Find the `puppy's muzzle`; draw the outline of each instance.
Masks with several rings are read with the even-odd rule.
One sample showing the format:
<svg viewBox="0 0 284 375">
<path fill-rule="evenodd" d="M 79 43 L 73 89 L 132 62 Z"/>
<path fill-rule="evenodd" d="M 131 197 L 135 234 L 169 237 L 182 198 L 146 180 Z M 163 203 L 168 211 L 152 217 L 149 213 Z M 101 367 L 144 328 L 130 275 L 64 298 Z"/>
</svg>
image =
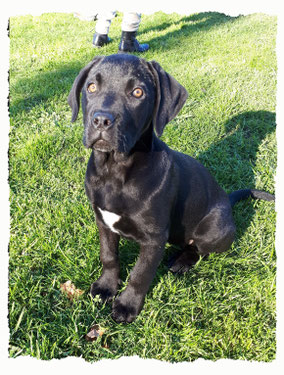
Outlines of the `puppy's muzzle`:
<svg viewBox="0 0 284 375">
<path fill-rule="evenodd" d="M 107 112 L 96 112 L 93 116 L 92 123 L 95 129 L 99 131 L 106 131 L 110 129 L 113 126 L 114 122 L 115 119 L 113 115 Z"/>
</svg>

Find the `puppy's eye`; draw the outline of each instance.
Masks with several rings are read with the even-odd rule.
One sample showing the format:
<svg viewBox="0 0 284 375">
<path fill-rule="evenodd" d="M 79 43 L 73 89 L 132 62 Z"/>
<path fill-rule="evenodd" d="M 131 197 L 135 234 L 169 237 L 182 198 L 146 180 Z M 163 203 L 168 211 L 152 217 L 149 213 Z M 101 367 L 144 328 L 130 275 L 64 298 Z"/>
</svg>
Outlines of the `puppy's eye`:
<svg viewBox="0 0 284 375">
<path fill-rule="evenodd" d="M 137 98 L 138 98 L 142 97 L 143 93 L 143 90 L 140 88 L 136 88 L 132 91 L 132 95 Z"/>
<path fill-rule="evenodd" d="M 91 83 L 87 88 L 88 92 L 90 93 L 94 93 L 96 90 L 96 85 L 93 83 Z"/>
</svg>

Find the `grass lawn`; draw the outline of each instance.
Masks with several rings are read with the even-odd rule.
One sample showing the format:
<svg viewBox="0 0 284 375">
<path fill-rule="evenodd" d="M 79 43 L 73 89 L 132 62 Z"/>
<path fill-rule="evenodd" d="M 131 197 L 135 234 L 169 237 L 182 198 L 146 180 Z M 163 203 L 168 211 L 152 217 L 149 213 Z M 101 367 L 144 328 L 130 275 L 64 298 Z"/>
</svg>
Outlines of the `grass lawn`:
<svg viewBox="0 0 284 375">
<path fill-rule="evenodd" d="M 44 14 L 37 17 L 28 16 L 14 17 L 10 19 L 10 148 L 9 152 L 11 213 L 9 321 L 10 329 L 10 357 L 29 356 L 45 359 L 81 356 L 88 361 L 134 355 L 173 362 L 190 361 L 200 358 L 215 360 L 223 358 L 263 361 L 272 361 L 275 357 L 276 305 L 275 294 L 276 257 L 274 244 L 275 212 L 273 202 L 247 200 L 235 206 L 234 215 L 238 230 L 236 242 L 225 254 L 213 254 L 205 261 L 201 261 L 185 276 L 179 277 L 168 272 L 166 264 L 172 250 L 169 246 L 138 318 L 130 325 L 117 324 L 110 318 L 111 306 L 92 300 L 88 294 L 90 284 L 100 276 L 99 239 L 93 213 L 84 191 L 84 176 L 90 151 L 83 148 L 82 114 L 74 124 L 70 124 L 71 112 L 66 97 L 79 70 L 96 55 L 117 53 L 122 15 L 118 14 L 111 26 L 111 43 L 99 50 L 92 48 L 93 22 L 81 21 L 70 14 Z M 277 67 L 275 50 L 276 18 L 261 14 L 233 17 L 218 13 L 202 13 L 189 16 L 160 13 L 143 16 L 138 40 L 150 43 L 150 50 L 142 56 L 149 60 L 156 60 L 188 90 L 189 98 L 178 117 L 167 126 L 162 138 L 173 148 L 197 158 L 206 165 L 227 192 L 248 186 L 273 192 L 276 161 L 275 120 Z M 139 252 L 138 245 L 122 239 L 120 247 L 121 277 L 126 281 Z M 70 280 L 85 293 L 72 302 L 61 292 L 60 285 Z M 94 323 L 104 329 L 103 335 L 93 342 L 86 341 L 85 336 Z"/>
</svg>

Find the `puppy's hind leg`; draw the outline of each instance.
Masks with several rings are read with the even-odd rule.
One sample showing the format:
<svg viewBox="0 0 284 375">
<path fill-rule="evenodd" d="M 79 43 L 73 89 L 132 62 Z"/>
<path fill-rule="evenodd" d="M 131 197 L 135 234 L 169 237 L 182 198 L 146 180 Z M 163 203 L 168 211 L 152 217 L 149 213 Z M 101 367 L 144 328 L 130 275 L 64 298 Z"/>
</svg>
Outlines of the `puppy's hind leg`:
<svg viewBox="0 0 284 375">
<path fill-rule="evenodd" d="M 198 254 L 203 255 L 207 255 L 213 252 L 221 253 L 229 249 L 233 242 L 235 237 L 235 233 L 236 229 L 233 220 L 230 207 L 225 207 L 221 208 L 217 207 L 212 209 L 210 213 L 205 216 L 200 222 L 193 233 L 192 236 L 197 249 L 198 249 Z"/>
</svg>

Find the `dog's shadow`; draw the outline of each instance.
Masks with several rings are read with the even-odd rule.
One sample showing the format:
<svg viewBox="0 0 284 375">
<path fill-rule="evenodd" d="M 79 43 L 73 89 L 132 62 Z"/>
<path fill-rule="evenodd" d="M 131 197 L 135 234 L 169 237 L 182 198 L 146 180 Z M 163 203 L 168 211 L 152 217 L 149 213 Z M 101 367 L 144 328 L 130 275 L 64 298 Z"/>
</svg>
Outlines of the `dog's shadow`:
<svg viewBox="0 0 284 375">
<path fill-rule="evenodd" d="M 275 113 L 267 111 L 250 111 L 241 113 L 228 120 L 225 124 L 226 133 L 221 140 L 212 145 L 204 152 L 197 154 L 196 158 L 204 165 L 208 168 L 219 184 L 227 193 L 240 189 L 251 188 L 257 188 L 261 190 L 265 190 L 273 194 L 273 187 L 266 185 L 268 165 L 263 167 L 264 173 L 256 187 L 256 177 L 255 166 L 257 161 L 261 156 L 259 152 L 259 148 L 263 143 L 268 135 L 276 131 L 276 117 Z M 234 220 L 237 228 L 236 241 L 240 240 L 250 224 L 255 212 L 253 203 L 250 199 L 239 203 L 234 206 L 233 211 Z M 275 174 L 275 169 L 268 171 L 271 177 Z"/>
<path fill-rule="evenodd" d="M 245 188 L 255 188 L 255 177 L 254 168 L 256 161 L 259 147 L 268 135 L 276 130 L 276 118 L 275 113 L 267 111 L 249 111 L 237 115 L 228 120 L 225 125 L 225 133 L 221 140 L 213 144 L 205 151 L 192 156 L 206 166 L 223 189 L 228 193 L 234 190 Z M 252 201 L 248 200 L 235 206 L 233 212 L 235 221 L 237 228 L 237 241 L 241 238 L 249 226 L 255 211 Z M 129 271 L 135 263 L 139 252 L 139 246 L 133 243 L 126 241 L 120 245 L 121 271 L 123 281 L 129 275 Z M 167 265 L 169 259 L 176 250 L 176 249 L 167 245 L 163 262 L 159 267 L 157 274 L 152 284 L 151 289 L 159 282 L 159 278 L 169 271 Z M 264 190 L 268 188 L 264 185 L 260 188 Z M 274 170 L 270 172 L 274 175 Z M 267 176 L 263 176 L 264 181 Z"/>
</svg>

